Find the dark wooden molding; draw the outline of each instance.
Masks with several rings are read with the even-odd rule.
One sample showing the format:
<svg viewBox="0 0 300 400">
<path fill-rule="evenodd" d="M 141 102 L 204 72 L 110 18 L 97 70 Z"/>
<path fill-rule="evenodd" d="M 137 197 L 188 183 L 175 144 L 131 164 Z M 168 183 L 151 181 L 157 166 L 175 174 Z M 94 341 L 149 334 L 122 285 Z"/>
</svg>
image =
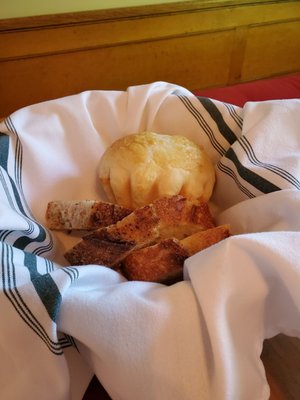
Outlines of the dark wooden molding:
<svg viewBox="0 0 300 400">
<path fill-rule="evenodd" d="M 206 10 L 219 9 L 222 7 L 228 7 L 235 8 L 239 7 L 278 3 L 287 3 L 296 1 L 294 0 L 205 0 L 196 0 L 194 1 L 181 1 L 168 3 L 148 5 L 95 10 L 61 13 L 46 15 L 37 15 L 24 17 L 5 19 L 0 19 L 0 31 L 19 30 L 54 26 L 73 25 L 110 21 L 121 19 L 130 19 L 161 15 L 166 15 L 190 12 L 197 12 Z"/>
</svg>

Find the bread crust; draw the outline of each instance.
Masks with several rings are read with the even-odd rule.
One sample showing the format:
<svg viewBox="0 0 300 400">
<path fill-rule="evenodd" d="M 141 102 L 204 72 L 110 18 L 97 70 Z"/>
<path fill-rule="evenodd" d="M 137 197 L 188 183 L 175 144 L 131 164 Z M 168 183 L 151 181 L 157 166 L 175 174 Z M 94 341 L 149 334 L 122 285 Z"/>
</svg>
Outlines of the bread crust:
<svg viewBox="0 0 300 400">
<path fill-rule="evenodd" d="M 213 245 L 230 236 L 230 229 L 229 225 L 222 225 L 213 228 L 198 232 L 181 240 L 173 238 L 166 239 L 157 244 L 138 250 L 132 252 L 122 261 L 122 271 L 125 277 L 130 280 L 139 280 L 166 283 L 170 284 L 183 279 L 183 268 L 184 262 L 188 257 Z"/>
<path fill-rule="evenodd" d="M 194 255 L 194 254 L 207 248 L 230 236 L 230 227 L 227 223 L 223 225 L 220 225 L 210 229 L 204 231 L 198 232 L 190 236 L 183 239 L 180 243 L 190 256 Z"/>
<path fill-rule="evenodd" d="M 170 135 L 146 131 L 139 133 L 126 135 L 113 143 L 106 150 L 101 158 L 98 169 L 99 179 L 109 201 L 131 208 L 137 208 L 150 203 L 156 199 L 164 196 L 180 194 L 186 197 L 201 198 L 208 201 L 212 194 L 215 181 L 215 170 L 212 162 L 202 147 L 184 136 L 176 135 Z"/>
<path fill-rule="evenodd" d="M 83 239 L 65 254 L 65 258 L 73 265 L 96 264 L 114 267 L 118 264 L 133 251 L 151 245 L 169 237 L 181 239 L 198 231 L 208 229 L 214 227 L 214 222 L 207 203 L 200 200 L 191 200 L 179 195 L 157 199 L 152 204 L 139 208 L 117 223 L 97 230 L 83 237 Z"/>
<path fill-rule="evenodd" d="M 52 230 L 92 230 L 113 224 L 130 214 L 132 210 L 115 204 L 96 200 L 58 200 L 49 202 L 47 206 L 46 215 L 47 226 Z"/>
<path fill-rule="evenodd" d="M 129 280 L 136 280 L 158 282 L 163 282 L 172 276 L 172 280 L 176 277 L 175 279 L 182 278 L 183 265 L 184 261 L 188 256 L 188 253 L 181 244 L 179 240 L 174 238 L 170 238 L 164 240 L 159 243 L 133 252 L 124 258 L 122 265 L 122 274 Z"/>
</svg>

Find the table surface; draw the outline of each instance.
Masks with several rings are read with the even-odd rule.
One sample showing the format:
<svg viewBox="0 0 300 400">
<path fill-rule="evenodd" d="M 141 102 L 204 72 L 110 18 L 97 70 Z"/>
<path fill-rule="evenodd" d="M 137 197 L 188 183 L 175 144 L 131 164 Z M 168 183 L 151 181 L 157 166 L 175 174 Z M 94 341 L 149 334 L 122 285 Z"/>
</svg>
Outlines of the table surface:
<svg viewBox="0 0 300 400">
<path fill-rule="evenodd" d="M 270 400 L 300 400 L 300 339 L 289 337 L 283 335 L 279 335 L 269 340 L 265 341 L 262 355 L 262 359 L 264 363 L 267 374 L 268 381 L 271 389 L 271 395 Z"/>
</svg>

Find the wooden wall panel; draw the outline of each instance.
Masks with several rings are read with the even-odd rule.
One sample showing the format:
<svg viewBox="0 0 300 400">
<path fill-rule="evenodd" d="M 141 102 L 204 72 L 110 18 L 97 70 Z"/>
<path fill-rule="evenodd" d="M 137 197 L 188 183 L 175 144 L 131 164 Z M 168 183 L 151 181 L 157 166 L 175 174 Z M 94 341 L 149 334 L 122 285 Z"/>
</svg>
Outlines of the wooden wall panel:
<svg viewBox="0 0 300 400">
<path fill-rule="evenodd" d="M 161 5 L 39 17 L 0 21 L 0 115 L 5 115 L 22 106 L 91 89 L 123 89 L 129 86 L 159 80 L 164 80 L 185 86 L 190 90 L 224 85 L 300 71 L 299 51 L 300 21 L 300 2 L 287 0 L 200 0 Z"/>
<path fill-rule="evenodd" d="M 300 21 L 289 21 L 283 23 L 271 24 L 263 26 L 255 26 L 249 29 L 247 43 L 241 77 L 242 80 L 252 80 L 260 78 L 267 70 L 272 75 L 287 73 L 300 70 Z"/>
<path fill-rule="evenodd" d="M 86 51 L 58 54 L 12 61 L 2 64 L 1 75 L 4 82 L 12 82 L 18 89 L 18 94 L 14 91 L 8 91 L 5 97 L 7 102 L 18 108 L 25 104 L 29 104 L 28 97 L 28 90 L 30 90 L 30 96 L 36 102 L 73 93 L 91 89 L 124 89 L 133 84 L 149 83 L 153 81 L 160 80 L 176 83 L 186 87 L 193 87 L 195 80 L 199 86 L 226 85 L 230 61 L 230 56 L 233 39 L 233 30 L 228 32 L 182 38 L 174 38 L 144 43 L 132 43 L 128 45 L 86 50 Z M 58 75 L 56 71 L 58 64 L 60 69 Z M 210 60 L 215 60 L 213 66 Z M 195 50 L 199 56 L 195 57 Z M 31 71 L 35 71 L 34 77 Z"/>
</svg>

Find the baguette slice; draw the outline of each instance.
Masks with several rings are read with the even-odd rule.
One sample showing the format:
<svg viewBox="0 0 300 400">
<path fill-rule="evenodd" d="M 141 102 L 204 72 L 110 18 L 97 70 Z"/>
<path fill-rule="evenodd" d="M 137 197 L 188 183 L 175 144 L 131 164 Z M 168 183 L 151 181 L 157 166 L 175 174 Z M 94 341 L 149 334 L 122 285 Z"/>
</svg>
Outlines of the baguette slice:
<svg viewBox="0 0 300 400">
<path fill-rule="evenodd" d="M 190 256 L 228 237 L 229 235 L 229 225 L 223 225 L 203 231 L 200 231 L 184 239 L 180 240 L 174 238 L 166 239 L 156 244 L 133 252 L 124 259 L 122 265 L 122 271 L 125 277 L 129 280 L 139 280 L 157 282 L 168 284 L 174 283 L 183 279 L 183 268 L 184 260 Z"/>
<path fill-rule="evenodd" d="M 198 232 L 188 237 L 187 237 L 180 241 L 181 245 L 187 252 L 189 256 L 191 256 L 213 245 L 230 236 L 230 227 L 227 223 L 204 231 Z"/>
<path fill-rule="evenodd" d="M 84 200 L 80 201 L 72 200 L 66 201 L 52 201 L 48 203 L 46 214 L 46 218 L 49 229 L 56 230 L 92 230 L 113 224 L 130 214 L 133 211 L 118 205 L 106 202 L 93 200 Z"/>
<path fill-rule="evenodd" d="M 114 268 L 129 254 L 133 251 L 150 245 L 158 242 L 168 237 L 174 237 L 178 239 L 182 239 L 197 231 L 204 230 L 214 227 L 214 222 L 209 210 L 207 203 L 199 200 L 189 200 L 182 196 L 177 195 L 156 200 L 151 204 L 137 209 L 117 223 L 97 230 L 83 237 L 83 239 L 65 254 L 65 258 L 73 265 L 97 264 Z"/>
</svg>

